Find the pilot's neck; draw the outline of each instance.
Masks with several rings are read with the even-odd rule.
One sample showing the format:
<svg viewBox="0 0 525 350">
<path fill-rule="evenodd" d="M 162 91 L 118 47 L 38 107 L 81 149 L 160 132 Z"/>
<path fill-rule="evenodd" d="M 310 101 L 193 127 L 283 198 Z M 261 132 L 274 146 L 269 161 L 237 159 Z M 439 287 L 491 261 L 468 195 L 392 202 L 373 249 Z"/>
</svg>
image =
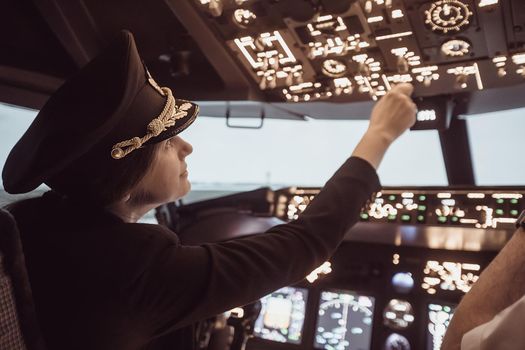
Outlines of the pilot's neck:
<svg viewBox="0 0 525 350">
<path fill-rule="evenodd" d="M 128 223 L 135 223 L 141 218 L 148 212 L 158 206 L 155 204 L 139 204 L 135 203 L 127 198 L 122 199 L 122 200 L 106 206 L 106 210 L 115 215 L 125 222 Z"/>
</svg>

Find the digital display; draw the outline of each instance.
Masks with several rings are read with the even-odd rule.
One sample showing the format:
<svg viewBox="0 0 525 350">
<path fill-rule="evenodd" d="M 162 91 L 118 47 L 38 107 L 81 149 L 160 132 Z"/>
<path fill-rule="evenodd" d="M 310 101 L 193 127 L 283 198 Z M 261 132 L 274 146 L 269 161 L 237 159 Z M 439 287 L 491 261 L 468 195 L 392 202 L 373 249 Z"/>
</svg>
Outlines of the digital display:
<svg viewBox="0 0 525 350">
<path fill-rule="evenodd" d="M 370 349 L 374 308 L 375 300 L 373 297 L 361 295 L 351 291 L 323 291 L 321 294 L 316 327 L 314 345 L 316 349 L 339 350 L 366 350 Z"/>
<path fill-rule="evenodd" d="M 283 343 L 301 344 L 302 332 L 305 315 L 308 290 L 301 288 L 285 287 L 270 294 L 261 299 L 262 308 L 259 316 L 255 323 L 254 332 L 255 337 Z"/>
<path fill-rule="evenodd" d="M 447 97 L 439 96 L 428 98 L 417 98 L 414 100 L 417 106 L 418 110 L 416 117 L 416 123 L 411 128 L 411 130 L 444 130 L 448 129 L 450 123 L 451 109 L 452 107 Z"/>
<path fill-rule="evenodd" d="M 427 337 L 427 343 L 426 350 L 440 350 L 445 333 L 453 316 L 455 308 L 454 306 L 438 304 L 432 304 L 434 303 L 428 305 L 428 314 Z"/>
</svg>

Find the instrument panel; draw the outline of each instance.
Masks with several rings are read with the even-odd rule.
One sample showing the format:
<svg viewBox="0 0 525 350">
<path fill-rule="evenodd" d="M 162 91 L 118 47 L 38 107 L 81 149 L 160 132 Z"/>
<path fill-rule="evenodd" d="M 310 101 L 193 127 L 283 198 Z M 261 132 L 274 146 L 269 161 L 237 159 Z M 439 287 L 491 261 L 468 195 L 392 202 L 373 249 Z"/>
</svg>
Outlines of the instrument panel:
<svg viewBox="0 0 525 350">
<path fill-rule="evenodd" d="M 216 39 L 225 45 L 252 81 L 270 101 L 305 102 L 319 100 L 329 100 L 341 102 L 376 100 L 390 90 L 394 83 L 411 82 L 416 86 L 415 96 L 433 96 L 488 89 L 524 83 L 525 74 L 525 36 L 523 29 L 525 22 L 524 4 L 518 0 L 439 0 L 431 1 L 409 0 L 194 0 L 195 7 L 216 35 Z"/>
<path fill-rule="evenodd" d="M 499 249 L 495 244 L 489 247 L 480 245 L 473 249 L 449 249 L 445 241 L 442 246 L 413 244 L 403 240 L 382 241 L 373 236 L 394 236 L 403 231 L 413 236 L 429 234 L 456 239 L 465 242 L 470 234 L 482 241 L 494 233 L 513 233 L 515 219 L 524 208 L 523 188 L 481 188 L 471 189 L 431 188 L 391 188 L 378 192 L 361 211 L 361 222 L 349 231 L 344 241 L 331 259 L 310 274 L 300 284 L 282 289 L 290 295 L 299 293 L 302 308 L 280 307 L 280 325 L 290 325 L 292 320 L 302 320 L 302 325 L 295 323 L 295 329 L 300 331 L 293 341 L 284 339 L 272 341 L 255 332 L 255 337 L 247 343 L 249 349 L 400 350 L 421 349 L 440 350 L 444 335 L 461 297 L 470 290 L 482 272 L 506 241 L 498 238 Z M 303 211 L 321 189 L 305 188 L 290 188 L 275 192 L 274 214 L 286 221 L 294 220 Z M 272 332 L 272 322 L 266 323 L 267 316 L 260 316 L 258 322 L 268 328 L 267 332 Z"/>
<path fill-rule="evenodd" d="M 330 261 L 331 271 L 323 274 L 311 282 L 305 280 L 294 286 L 284 288 L 265 298 L 279 300 L 273 302 L 273 311 L 269 314 L 268 308 L 261 313 L 256 323 L 254 337 L 248 343 L 247 349 L 309 349 L 354 350 L 413 349 L 438 350 L 456 306 L 497 252 L 464 252 L 402 246 L 395 246 L 364 242 L 344 241 Z M 285 337 L 267 337 L 259 329 L 266 329 L 266 334 L 281 333 L 288 331 L 294 323 L 293 339 Z M 293 295 L 299 296 L 300 307 L 293 307 Z"/>
<path fill-rule="evenodd" d="M 524 196 L 525 190 L 516 188 L 484 189 L 478 186 L 475 190 L 442 188 L 427 189 L 417 188 L 412 189 L 386 188 L 377 193 L 373 199 L 361 212 L 360 217 L 362 222 L 371 222 L 416 225 L 449 226 L 482 229 L 513 229 L 515 221 L 525 206 Z M 293 220 L 303 211 L 319 192 L 320 188 L 291 188 L 279 191 L 276 195 L 275 215 L 284 220 Z"/>
</svg>

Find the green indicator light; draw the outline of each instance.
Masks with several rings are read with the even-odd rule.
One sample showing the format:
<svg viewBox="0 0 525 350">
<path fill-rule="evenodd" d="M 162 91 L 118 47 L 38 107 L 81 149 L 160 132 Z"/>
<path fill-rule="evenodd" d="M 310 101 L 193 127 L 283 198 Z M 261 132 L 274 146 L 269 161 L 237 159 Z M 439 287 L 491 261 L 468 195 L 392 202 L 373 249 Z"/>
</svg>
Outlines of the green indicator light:
<svg viewBox="0 0 525 350">
<path fill-rule="evenodd" d="M 453 216 L 451 219 L 452 223 L 453 221 L 454 223 L 459 221 L 459 218 L 457 216 Z"/>
<path fill-rule="evenodd" d="M 518 210 L 511 210 L 510 213 L 512 216 L 518 216 L 519 212 Z"/>
<path fill-rule="evenodd" d="M 367 220 L 369 219 L 369 215 L 366 213 L 362 213 L 361 215 L 361 219 L 363 220 Z"/>
<path fill-rule="evenodd" d="M 425 201 L 426 200 L 426 196 L 424 195 L 420 195 L 419 198 L 420 201 Z"/>
<path fill-rule="evenodd" d="M 443 216 L 439 216 L 438 218 L 438 222 L 442 223 L 446 223 L 447 219 L 447 217 Z"/>
<path fill-rule="evenodd" d="M 510 200 L 510 203 L 513 204 L 518 204 L 518 199 L 514 198 Z"/>
<path fill-rule="evenodd" d="M 418 208 L 419 211 L 425 211 L 427 209 L 426 205 L 419 205 Z"/>
<path fill-rule="evenodd" d="M 393 201 L 397 198 L 396 197 L 395 195 L 391 195 L 387 198 L 391 201 Z"/>
<path fill-rule="evenodd" d="M 499 199 L 498 198 L 496 202 L 498 203 L 496 204 L 503 204 L 504 203 L 504 199 L 500 198 Z"/>
<path fill-rule="evenodd" d="M 417 218 L 417 220 L 421 222 L 425 221 L 425 216 L 421 215 L 420 214 Z"/>
<path fill-rule="evenodd" d="M 504 213 L 503 209 L 496 209 L 496 215 L 500 215 L 500 216 L 504 214 Z"/>
<path fill-rule="evenodd" d="M 388 218 L 388 220 L 392 221 L 396 220 L 396 215 L 389 215 Z"/>
<path fill-rule="evenodd" d="M 404 221 L 410 221 L 411 219 L 410 215 L 405 214 L 401 216 L 401 220 Z"/>
</svg>

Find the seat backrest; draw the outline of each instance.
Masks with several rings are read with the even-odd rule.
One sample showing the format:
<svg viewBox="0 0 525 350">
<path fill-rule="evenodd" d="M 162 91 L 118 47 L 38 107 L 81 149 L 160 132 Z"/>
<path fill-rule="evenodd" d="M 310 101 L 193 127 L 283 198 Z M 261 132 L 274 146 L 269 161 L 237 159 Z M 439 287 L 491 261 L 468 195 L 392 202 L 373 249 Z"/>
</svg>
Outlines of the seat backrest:
<svg viewBox="0 0 525 350">
<path fill-rule="evenodd" d="M 21 349 L 34 350 L 45 350 L 44 342 L 38 325 L 23 253 L 19 234 L 15 220 L 7 211 L 0 209 L 0 349 L 17 350 Z"/>
</svg>

